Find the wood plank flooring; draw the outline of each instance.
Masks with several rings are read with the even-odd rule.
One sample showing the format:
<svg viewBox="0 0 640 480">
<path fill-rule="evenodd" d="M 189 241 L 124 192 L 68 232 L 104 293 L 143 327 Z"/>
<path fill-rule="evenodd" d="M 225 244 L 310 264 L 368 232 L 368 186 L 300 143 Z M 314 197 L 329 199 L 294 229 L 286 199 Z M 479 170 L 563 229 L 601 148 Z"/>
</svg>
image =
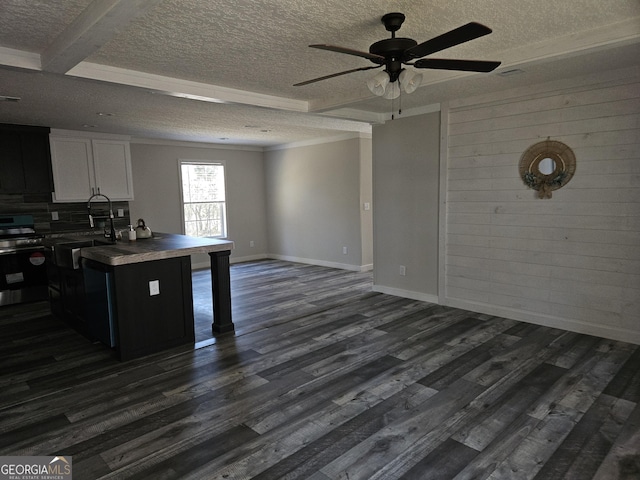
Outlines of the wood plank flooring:
<svg viewBox="0 0 640 480">
<path fill-rule="evenodd" d="M 106 348 L 91 343 L 50 316 L 46 302 L 0 308 L 0 455 L 72 455 L 75 479 L 367 479 L 577 479 L 640 479 L 640 350 L 638 346 L 372 292 L 370 274 L 269 260 L 231 266 L 235 335 L 209 340 L 210 345 L 199 349 L 181 348 L 121 364 Z M 195 314 L 205 342 L 210 328 L 210 291 L 205 272 L 194 272 Z"/>
</svg>

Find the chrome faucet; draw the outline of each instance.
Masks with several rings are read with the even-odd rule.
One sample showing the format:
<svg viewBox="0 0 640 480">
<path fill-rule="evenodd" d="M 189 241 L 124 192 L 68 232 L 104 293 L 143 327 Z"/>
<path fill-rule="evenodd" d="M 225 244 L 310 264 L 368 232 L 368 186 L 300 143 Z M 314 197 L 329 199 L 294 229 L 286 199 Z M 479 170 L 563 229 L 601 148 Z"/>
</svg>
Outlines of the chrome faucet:
<svg viewBox="0 0 640 480">
<path fill-rule="evenodd" d="M 112 203 L 110 199 L 105 195 L 100 193 L 96 193 L 91 196 L 87 201 L 87 205 L 90 227 L 94 229 L 94 218 L 108 218 L 103 216 L 99 217 L 93 217 L 91 209 L 91 201 L 96 197 L 103 197 L 108 202 L 109 210 L 109 214 L 108 216 L 110 224 L 110 232 L 109 236 L 110 240 L 114 243 L 116 242 L 116 235 L 113 222 L 114 216 L 112 208 Z"/>
</svg>

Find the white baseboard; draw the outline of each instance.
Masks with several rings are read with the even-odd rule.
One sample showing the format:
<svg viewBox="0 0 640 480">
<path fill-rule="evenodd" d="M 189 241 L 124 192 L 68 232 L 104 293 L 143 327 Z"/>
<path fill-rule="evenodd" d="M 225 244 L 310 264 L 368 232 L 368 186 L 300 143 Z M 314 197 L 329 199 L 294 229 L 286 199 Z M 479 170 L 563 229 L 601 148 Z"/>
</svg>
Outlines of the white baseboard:
<svg viewBox="0 0 640 480">
<path fill-rule="evenodd" d="M 609 339 L 640 345 L 640 331 L 617 328 L 609 325 L 600 325 L 515 309 L 451 298 L 445 298 L 443 305 L 467 310 L 479 313 L 502 317 L 548 327 L 561 329 L 583 334 L 592 335 Z M 374 265 L 365 265 L 361 266 L 289 256 L 260 254 L 260 255 L 232 258 L 230 263 L 237 263 L 267 259 L 274 259 L 360 272 L 371 271 Z M 437 295 L 428 294 L 407 290 L 377 285 L 373 285 L 372 291 L 420 301 L 438 304 L 439 300 Z M 193 270 L 210 268 L 209 261 L 191 265 Z"/>
<path fill-rule="evenodd" d="M 372 290 L 376 292 L 383 293 L 391 295 L 414 300 L 423 301 L 436 304 L 438 303 L 438 299 L 437 295 L 427 294 L 419 292 L 412 291 L 389 287 L 377 285 L 373 285 Z"/>
<path fill-rule="evenodd" d="M 277 255 L 263 254 L 249 256 L 237 257 L 230 256 L 230 264 L 269 259 L 272 259 L 321 266 L 359 272 L 364 272 L 373 270 L 373 264 L 359 266 L 332 262 L 327 262 L 319 260 L 296 257 Z M 192 263 L 192 270 L 209 269 L 211 264 L 206 260 L 205 262 Z"/>
<path fill-rule="evenodd" d="M 208 262 L 202 262 L 198 263 L 192 263 L 191 267 L 193 271 L 206 269 L 210 269 L 210 263 Z"/>
<path fill-rule="evenodd" d="M 446 298 L 442 304 L 448 306 L 484 314 L 502 317 L 548 327 L 561 329 L 577 333 L 591 335 L 618 341 L 636 344 L 640 344 L 640 331 L 616 328 L 608 325 L 599 325 L 557 317 L 481 303 L 450 298 Z M 378 292 L 415 300 L 438 304 L 438 296 L 377 285 L 374 285 L 372 290 Z"/>
<path fill-rule="evenodd" d="M 369 271 L 373 269 L 373 265 L 362 265 L 364 266 L 332 262 L 320 260 L 289 256 L 270 254 L 266 257 L 277 260 L 314 265 L 340 269 L 359 272 Z"/>
<path fill-rule="evenodd" d="M 532 312 L 475 302 L 450 298 L 446 298 L 443 304 L 449 306 L 469 310 L 474 312 L 497 316 L 539 325 L 566 330 L 578 333 L 596 336 L 619 341 L 636 344 L 640 344 L 640 331 L 636 331 L 618 328 L 608 325 L 600 325 L 547 315 L 539 314 Z"/>
<path fill-rule="evenodd" d="M 245 262 L 262 260 L 270 258 L 268 255 L 264 254 L 258 254 L 256 255 L 252 255 L 240 257 L 236 257 L 232 256 L 230 258 L 230 263 L 232 264 Z"/>
<path fill-rule="evenodd" d="M 230 264 L 245 262 L 250 261 L 254 261 L 266 259 L 271 257 L 264 254 L 257 255 L 241 257 L 236 257 L 230 256 Z M 202 262 L 192 263 L 192 270 L 210 269 L 210 261 L 206 260 Z"/>
</svg>

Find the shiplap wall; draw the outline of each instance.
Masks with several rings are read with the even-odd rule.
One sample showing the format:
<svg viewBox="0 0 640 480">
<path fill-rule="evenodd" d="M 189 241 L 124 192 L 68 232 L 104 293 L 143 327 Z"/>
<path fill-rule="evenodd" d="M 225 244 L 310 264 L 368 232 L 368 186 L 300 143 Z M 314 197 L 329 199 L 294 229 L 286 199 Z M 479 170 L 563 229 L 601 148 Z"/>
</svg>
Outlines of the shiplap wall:
<svg viewBox="0 0 640 480">
<path fill-rule="evenodd" d="M 452 102 L 442 112 L 446 159 L 446 196 L 442 208 L 446 214 L 444 241 L 444 295 L 446 304 L 483 312 L 632 342 L 640 344 L 640 70 L 636 68 L 589 77 L 540 85 L 533 89 L 505 91 L 499 94 Z M 538 199 L 535 192 L 524 185 L 519 175 L 518 164 L 522 153 L 531 145 L 547 138 L 563 142 L 572 148 L 577 158 L 577 168 L 573 179 L 549 199 Z"/>
</svg>

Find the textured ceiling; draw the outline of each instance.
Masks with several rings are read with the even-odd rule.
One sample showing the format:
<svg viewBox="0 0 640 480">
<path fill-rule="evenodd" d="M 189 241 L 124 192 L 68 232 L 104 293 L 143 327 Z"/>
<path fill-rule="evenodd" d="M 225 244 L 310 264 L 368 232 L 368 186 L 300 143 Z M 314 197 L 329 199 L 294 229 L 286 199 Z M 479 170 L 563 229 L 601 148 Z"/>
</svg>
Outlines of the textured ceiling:
<svg viewBox="0 0 640 480">
<path fill-rule="evenodd" d="M 390 11 L 402 11 L 407 18 L 397 35 L 422 42 L 473 20 L 493 28 L 492 34 L 432 55 L 439 58 L 469 58 L 504 62 L 494 73 L 484 74 L 423 70 L 424 84 L 414 94 L 402 96 L 402 108 L 409 113 L 449 99 L 640 64 L 640 2 L 636 0 L 548 0 L 472 2 L 457 0 L 357 0 L 347 1 L 251 0 L 71 0 L 43 1 L 1 0 L 0 5 L 0 94 L 21 98 L 20 102 L 0 102 L 0 123 L 40 124 L 58 128 L 128 134 L 139 137 L 267 146 L 370 131 L 370 123 L 384 121 L 398 104 L 370 95 L 364 83 L 375 71 L 359 72 L 296 88 L 294 83 L 345 70 L 373 65 L 364 58 L 307 48 L 309 44 L 326 43 L 367 51 L 371 43 L 389 37 L 379 18 Z M 190 94 L 224 100 L 222 104 L 158 95 L 158 91 Z M 519 67 L 525 73 L 502 77 L 499 72 Z"/>
</svg>

